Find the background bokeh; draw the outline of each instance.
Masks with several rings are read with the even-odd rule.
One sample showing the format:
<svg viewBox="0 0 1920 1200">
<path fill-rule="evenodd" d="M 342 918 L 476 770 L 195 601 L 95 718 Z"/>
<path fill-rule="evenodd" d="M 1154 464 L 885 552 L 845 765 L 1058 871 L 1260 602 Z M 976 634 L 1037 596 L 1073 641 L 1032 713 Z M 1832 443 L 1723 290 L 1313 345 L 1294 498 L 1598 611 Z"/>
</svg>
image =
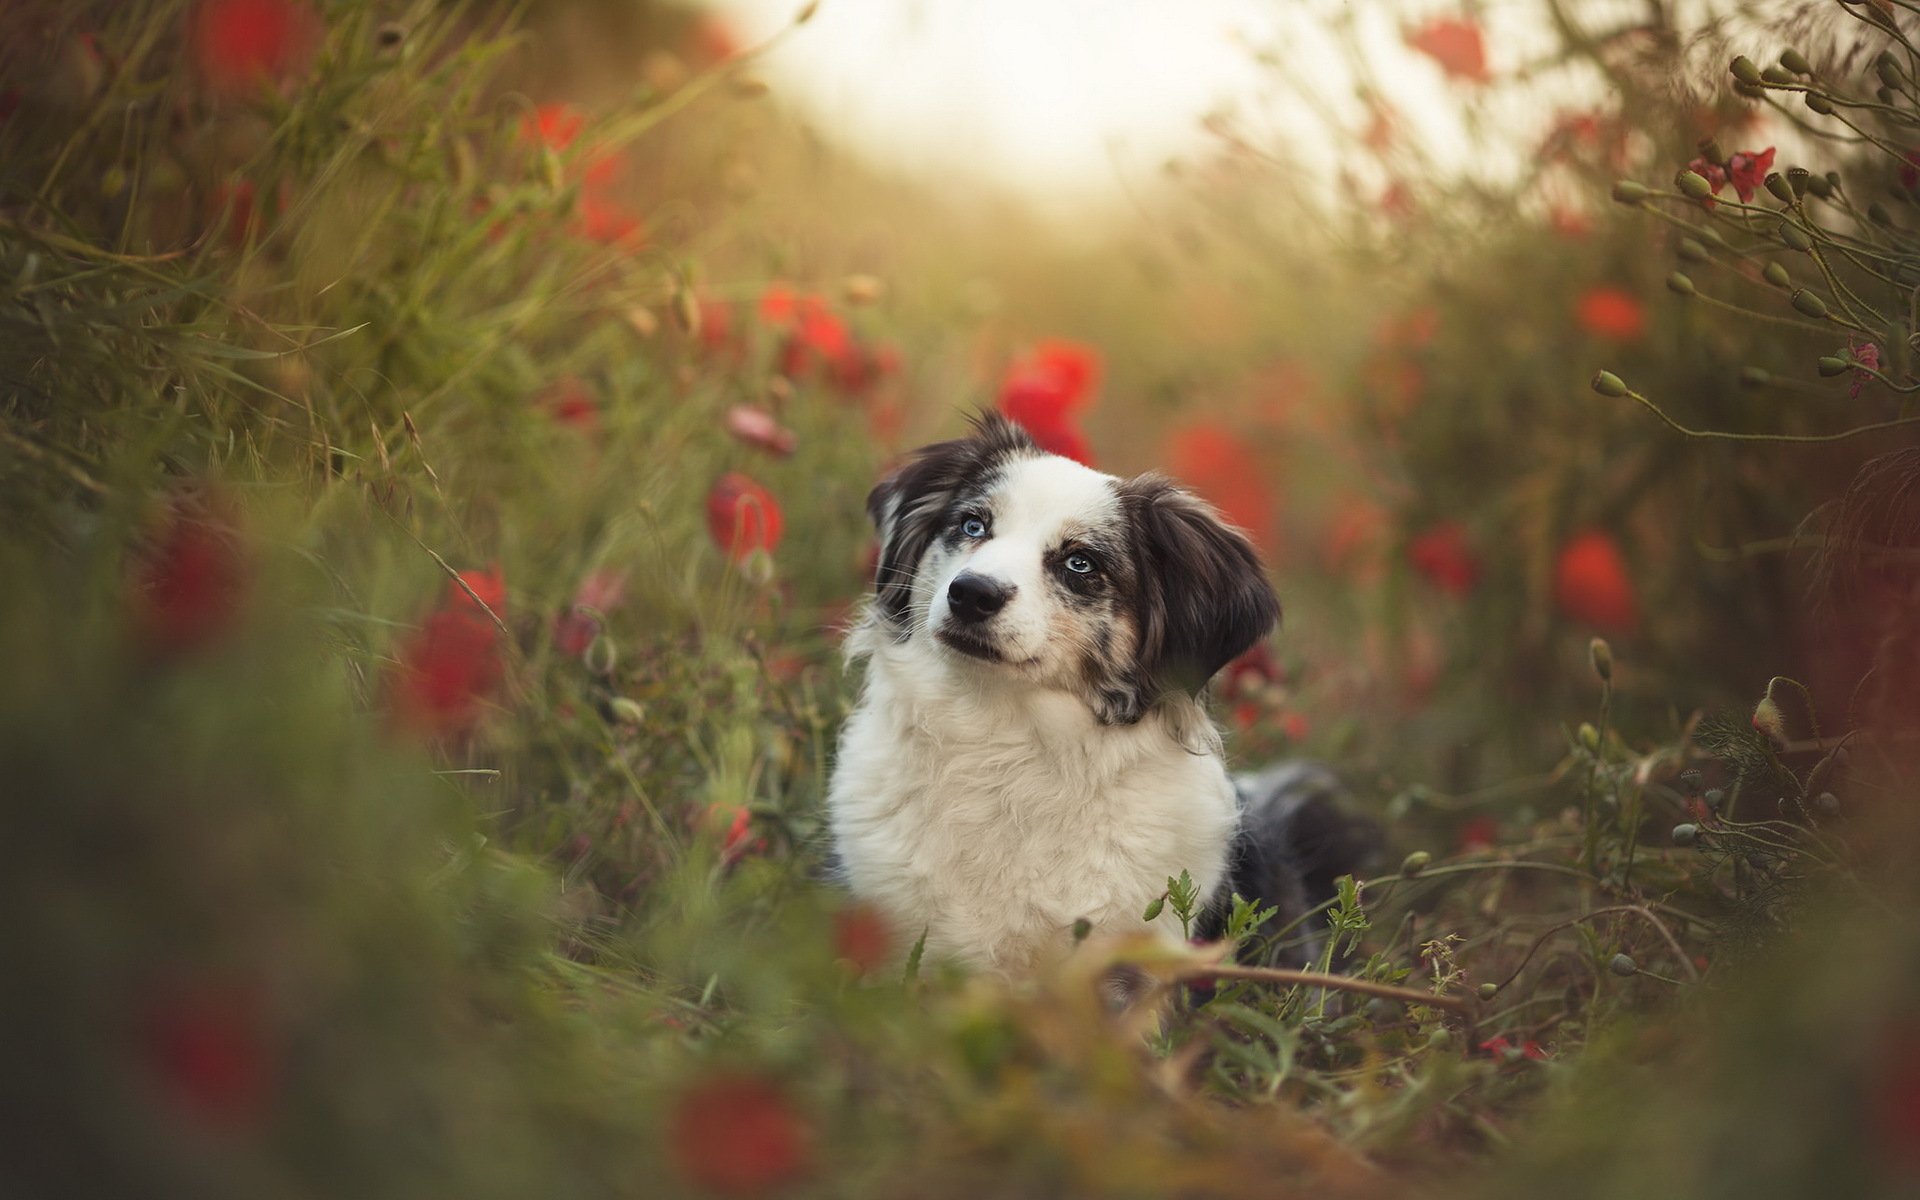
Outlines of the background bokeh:
<svg viewBox="0 0 1920 1200">
<path fill-rule="evenodd" d="M 1920 272 L 1920 66 L 1906 4 L 1140 4 L 668 5 L 639 0 L 29 0 L 0 9 L 0 993 L 5 1195 L 1298 1194 L 1903 1195 L 1920 1184 L 1920 936 L 1913 919 L 1920 533 L 1912 355 Z M 1220 976 L 1221 947 L 1113 951 L 1161 983 L 1153 1004 L 1108 1012 L 1092 946 L 1056 975 L 1012 986 L 965 978 L 817 879 L 831 742 L 854 688 L 836 648 L 873 567 L 862 499 L 887 466 L 986 407 L 1018 417 L 1049 447 L 1119 474 L 1165 469 L 1205 495 L 1260 543 L 1288 611 L 1281 633 L 1222 672 L 1213 699 L 1238 765 L 1305 756 L 1331 764 L 1390 845 L 1331 915 L 1351 950 L 1320 965 L 1380 990 Z"/>
</svg>

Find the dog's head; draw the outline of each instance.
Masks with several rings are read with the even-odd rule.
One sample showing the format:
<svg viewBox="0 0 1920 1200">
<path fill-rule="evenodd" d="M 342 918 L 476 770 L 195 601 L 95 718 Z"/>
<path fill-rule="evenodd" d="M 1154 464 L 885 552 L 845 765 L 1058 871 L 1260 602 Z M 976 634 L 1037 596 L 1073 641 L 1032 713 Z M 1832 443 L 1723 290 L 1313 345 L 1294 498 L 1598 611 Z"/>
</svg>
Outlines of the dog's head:
<svg viewBox="0 0 1920 1200">
<path fill-rule="evenodd" d="M 970 437 L 927 446 L 871 492 L 867 507 L 881 537 L 873 616 L 895 640 L 926 643 L 950 669 L 999 671 L 1081 696 L 1103 723 L 1136 723 L 1164 696 L 1196 693 L 1217 670 L 1268 633 L 1279 619 L 1279 604 L 1249 541 L 1202 501 L 1157 474 L 1121 480 L 1040 450 L 1022 428 L 997 415 L 979 417 Z"/>
</svg>

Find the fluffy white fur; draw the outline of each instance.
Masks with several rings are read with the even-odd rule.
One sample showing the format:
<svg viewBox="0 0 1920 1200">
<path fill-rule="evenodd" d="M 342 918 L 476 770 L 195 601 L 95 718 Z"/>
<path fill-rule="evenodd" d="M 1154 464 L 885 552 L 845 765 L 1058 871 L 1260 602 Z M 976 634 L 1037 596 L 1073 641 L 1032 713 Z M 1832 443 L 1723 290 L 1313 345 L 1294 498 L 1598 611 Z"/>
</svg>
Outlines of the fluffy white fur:
<svg viewBox="0 0 1920 1200">
<path fill-rule="evenodd" d="M 914 568 L 910 618 L 904 630 L 871 607 L 849 641 L 849 657 L 867 665 L 859 704 L 843 729 L 827 802 L 841 870 L 852 891 L 879 907 L 907 943 L 924 933 L 926 953 L 1003 973 L 1021 973 L 1071 950 L 1075 922 L 1084 917 L 1103 933 L 1143 930 L 1177 941 L 1182 931 L 1170 914 L 1148 925 L 1141 913 L 1171 877 L 1188 870 L 1205 897 L 1222 883 L 1237 818 L 1235 792 L 1219 752 L 1218 734 L 1191 693 L 1164 696 L 1143 720 L 1104 723 L 1073 683 L 1088 648 L 1058 585 L 1049 583 L 1063 543 L 1123 524 L 1118 480 L 1065 459 L 1036 453 L 1000 464 L 990 489 L 992 536 L 953 547 L 934 542 Z M 963 570 L 987 574 L 1015 588 L 1010 602 L 991 622 L 999 661 L 982 661 L 943 643 L 936 633 L 950 625 L 949 586 Z M 884 533 L 913 497 L 894 497 L 875 513 Z M 1109 648 L 1116 657 L 1136 652 L 1128 641 Z M 1122 637 L 1138 640 L 1138 629 L 1123 622 Z"/>
</svg>

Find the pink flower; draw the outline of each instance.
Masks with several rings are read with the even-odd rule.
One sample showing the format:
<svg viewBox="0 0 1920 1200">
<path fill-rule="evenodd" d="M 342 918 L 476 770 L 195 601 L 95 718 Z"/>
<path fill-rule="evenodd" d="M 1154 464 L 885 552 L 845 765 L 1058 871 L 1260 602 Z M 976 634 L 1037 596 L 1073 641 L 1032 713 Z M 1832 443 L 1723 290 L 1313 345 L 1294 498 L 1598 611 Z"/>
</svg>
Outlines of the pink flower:
<svg viewBox="0 0 1920 1200">
<path fill-rule="evenodd" d="M 1742 202 L 1750 202 L 1762 186 L 1775 158 L 1775 147 L 1769 147 L 1761 152 L 1741 151 L 1730 156 L 1727 165 L 1727 176 Z"/>
<path fill-rule="evenodd" d="M 1850 338 L 1850 354 L 1854 361 L 1865 370 L 1855 370 L 1849 391 L 1850 398 L 1858 399 L 1864 386 L 1873 380 L 1875 376 L 1869 372 L 1879 370 L 1881 364 L 1880 351 L 1876 343 L 1868 342 L 1853 344 Z"/>
<path fill-rule="evenodd" d="M 1484 37 L 1479 26 L 1462 18 L 1436 17 L 1417 27 L 1405 30 L 1402 35 L 1407 45 L 1433 59 L 1450 79 L 1476 84 L 1485 84 L 1492 79 L 1487 65 Z"/>
<path fill-rule="evenodd" d="M 796 436 L 792 431 L 782 426 L 770 412 L 750 405 L 735 405 L 728 410 L 725 419 L 727 432 L 741 442 L 767 451 L 779 457 L 791 456 L 796 447 Z"/>
</svg>

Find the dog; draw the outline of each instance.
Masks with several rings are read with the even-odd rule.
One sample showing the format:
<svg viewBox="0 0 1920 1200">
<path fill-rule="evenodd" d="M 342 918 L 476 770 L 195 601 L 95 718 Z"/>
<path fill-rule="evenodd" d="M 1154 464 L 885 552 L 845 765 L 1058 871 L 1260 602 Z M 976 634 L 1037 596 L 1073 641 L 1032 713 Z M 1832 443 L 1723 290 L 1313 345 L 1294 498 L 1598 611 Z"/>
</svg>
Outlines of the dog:
<svg viewBox="0 0 1920 1200">
<path fill-rule="evenodd" d="M 1354 857 L 1328 775 L 1287 769 L 1243 794 L 1227 771 L 1220 735 L 1203 705 L 1206 681 L 1277 626 L 1281 606 L 1250 541 L 1199 498 L 1156 473 L 1123 480 L 1042 450 L 1018 424 L 992 413 L 976 418 L 969 436 L 924 447 L 871 491 L 866 507 L 881 539 L 871 598 L 847 638 L 848 660 L 867 666 L 861 694 L 842 730 L 826 803 L 838 878 L 926 955 L 1013 977 L 1065 956 L 1086 929 L 1185 940 L 1180 922 L 1168 912 L 1149 922 L 1145 911 L 1184 870 L 1210 902 L 1198 932 L 1218 935 L 1231 892 L 1279 906 L 1277 928 L 1331 892 L 1330 862 Z"/>
</svg>

